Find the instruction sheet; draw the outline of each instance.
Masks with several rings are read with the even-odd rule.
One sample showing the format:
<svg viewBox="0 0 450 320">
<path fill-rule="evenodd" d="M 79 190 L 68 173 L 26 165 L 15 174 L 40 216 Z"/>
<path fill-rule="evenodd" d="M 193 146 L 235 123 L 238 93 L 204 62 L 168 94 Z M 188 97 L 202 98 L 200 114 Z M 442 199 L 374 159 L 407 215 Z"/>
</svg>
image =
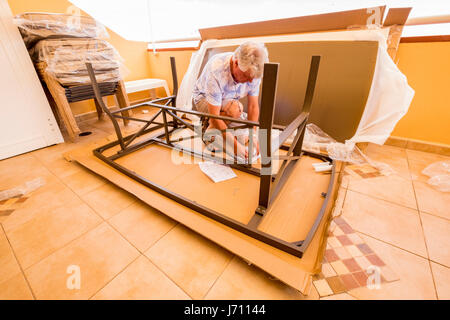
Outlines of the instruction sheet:
<svg viewBox="0 0 450 320">
<path fill-rule="evenodd" d="M 207 161 L 205 162 L 201 162 L 200 161 L 199 166 L 202 172 L 204 173 L 216 183 L 237 177 L 237 176 L 231 168 L 211 161 Z"/>
</svg>

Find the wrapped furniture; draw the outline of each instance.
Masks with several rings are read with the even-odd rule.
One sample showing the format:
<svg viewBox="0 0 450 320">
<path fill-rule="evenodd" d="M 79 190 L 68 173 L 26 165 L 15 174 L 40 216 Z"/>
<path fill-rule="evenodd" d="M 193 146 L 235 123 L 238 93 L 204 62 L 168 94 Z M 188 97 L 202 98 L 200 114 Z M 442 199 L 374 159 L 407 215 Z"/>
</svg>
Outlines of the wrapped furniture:
<svg viewBox="0 0 450 320">
<path fill-rule="evenodd" d="M 80 132 L 74 116 L 70 107 L 70 103 L 94 98 L 94 93 L 91 86 L 85 63 L 91 63 L 98 80 L 102 97 L 115 95 L 120 108 L 127 108 L 129 104 L 120 70 L 121 64 L 121 58 L 115 49 L 107 41 L 97 38 L 108 36 L 105 28 L 90 17 L 75 16 L 63 14 L 37 13 L 26 13 L 16 16 L 15 21 L 18 27 L 41 80 L 45 85 L 48 98 L 54 102 L 53 104 L 66 128 L 71 141 L 74 141 Z M 102 110 L 95 100 L 98 117 L 102 116 Z M 130 115 L 130 111 L 125 111 L 121 114 L 125 117 Z M 125 124 L 129 121 L 124 119 Z"/>
</svg>

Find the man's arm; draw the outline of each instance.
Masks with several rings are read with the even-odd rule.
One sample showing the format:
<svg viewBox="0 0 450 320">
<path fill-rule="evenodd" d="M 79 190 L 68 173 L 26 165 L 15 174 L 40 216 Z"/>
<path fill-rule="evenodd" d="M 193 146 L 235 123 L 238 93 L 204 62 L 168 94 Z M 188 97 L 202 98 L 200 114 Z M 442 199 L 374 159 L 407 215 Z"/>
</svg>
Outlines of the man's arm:
<svg viewBox="0 0 450 320">
<path fill-rule="evenodd" d="M 248 120 L 258 122 L 259 120 L 259 107 L 258 96 L 248 96 Z"/>
<path fill-rule="evenodd" d="M 246 148 L 239 143 L 234 135 L 230 132 L 222 131 L 222 136 L 224 140 L 227 143 L 233 141 L 233 145 L 229 146 L 233 148 L 235 154 L 243 156 L 248 157 Z M 210 118 L 211 123 L 212 121 L 212 125 L 215 129 L 222 130 L 226 130 L 228 127 L 223 120 L 220 119 Z M 207 102 L 208 104 L 208 113 L 220 116 L 220 111 L 221 107 L 213 105 Z"/>
</svg>

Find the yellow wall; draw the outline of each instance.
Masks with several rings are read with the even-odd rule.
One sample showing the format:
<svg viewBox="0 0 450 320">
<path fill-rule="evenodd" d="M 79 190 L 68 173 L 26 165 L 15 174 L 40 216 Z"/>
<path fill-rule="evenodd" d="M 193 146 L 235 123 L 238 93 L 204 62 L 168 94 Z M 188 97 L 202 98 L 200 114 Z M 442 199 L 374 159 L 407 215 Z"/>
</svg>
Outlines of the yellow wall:
<svg viewBox="0 0 450 320">
<path fill-rule="evenodd" d="M 397 56 L 399 60 L 398 66 L 408 79 L 409 84 L 415 91 L 415 96 L 408 112 L 399 122 L 393 132 L 392 136 L 423 141 L 450 145 L 450 42 L 438 42 L 434 43 L 401 43 Z M 174 55 L 177 60 L 178 77 L 180 82 L 188 66 L 192 51 L 173 51 L 154 54 L 150 52 L 149 54 L 151 77 L 166 79 L 171 86 L 171 79 L 169 57 Z"/>
<path fill-rule="evenodd" d="M 450 145 L 450 42 L 422 42 L 420 43 L 401 43 L 397 55 L 399 68 L 406 76 L 410 85 L 415 91 L 415 96 L 408 112 L 398 123 L 392 134 L 394 136 L 406 138 Z"/>
<path fill-rule="evenodd" d="M 124 80 L 133 80 L 145 78 L 149 78 L 150 72 L 147 48 L 147 43 L 143 42 L 128 41 L 109 29 L 107 29 L 110 37 L 107 41 L 116 48 L 120 55 L 124 60 L 124 64 L 128 72 L 124 74 Z M 40 0 L 36 1 L 24 0 L 8 0 L 9 5 L 13 14 L 14 15 L 25 12 L 41 12 L 64 13 L 72 4 L 66 0 Z M 93 100 L 70 104 L 75 114 L 79 114 L 95 110 Z M 148 97 L 149 93 L 137 93 L 129 96 L 131 100 Z M 114 104 L 112 99 L 108 100 L 109 105 Z M 88 14 L 82 12 L 83 16 Z"/>
<path fill-rule="evenodd" d="M 150 68 L 151 72 L 150 71 L 151 78 L 165 79 L 168 83 L 171 93 L 173 89 L 173 83 L 172 79 L 170 61 L 170 57 L 175 57 L 176 61 L 176 65 L 178 81 L 178 85 L 180 85 L 182 79 L 188 68 L 191 56 L 194 51 L 178 51 L 158 52 L 154 53 L 151 51 L 148 52 Z M 164 96 L 163 91 L 158 90 L 156 94 Z"/>
</svg>

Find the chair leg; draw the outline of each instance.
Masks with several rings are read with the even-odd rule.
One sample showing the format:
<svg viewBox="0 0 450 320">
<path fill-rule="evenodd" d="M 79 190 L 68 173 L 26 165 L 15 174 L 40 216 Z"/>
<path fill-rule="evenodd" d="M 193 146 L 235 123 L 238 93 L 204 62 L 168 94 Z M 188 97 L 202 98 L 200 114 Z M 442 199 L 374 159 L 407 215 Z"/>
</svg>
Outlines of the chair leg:
<svg viewBox="0 0 450 320">
<path fill-rule="evenodd" d="M 98 103 L 96 99 L 94 99 L 94 101 L 98 117 L 99 121 L 102 117 L 103 113 L 102 109 Z M 107 106 L 107 102 L 106 97 L 102 97 L 103 103 L 104 101 L 105 106 Z"/>
<path fill-rule="evenodd" d="M 118 84 L 118 88 L 115 95 L 117 98 L 119 104 L 119 108 L 125 108 L 130 106 L 130 105 L 123 81 L 121 79 Z M 130 117 L 131 115 L 131 110 L 127 110 L 120 113 L 125 117 Z M 128 125 L 129 120 L 125 119 L 123 119 L 124 123 L 124 125 Z"/>
<path fill-rule="evenodd" d="M 65 94 L 64 88 L 60 85 L 58 81 L 51 76 L 45 73 L 44 79 L 51 94 L 57 106 L 58 112 L 62 119 L 69 135 L 69 139 L 73 142 L 76 140 L 80 132 L 81 132 L 77 124 L 69 103 Z"/>
</svg>

